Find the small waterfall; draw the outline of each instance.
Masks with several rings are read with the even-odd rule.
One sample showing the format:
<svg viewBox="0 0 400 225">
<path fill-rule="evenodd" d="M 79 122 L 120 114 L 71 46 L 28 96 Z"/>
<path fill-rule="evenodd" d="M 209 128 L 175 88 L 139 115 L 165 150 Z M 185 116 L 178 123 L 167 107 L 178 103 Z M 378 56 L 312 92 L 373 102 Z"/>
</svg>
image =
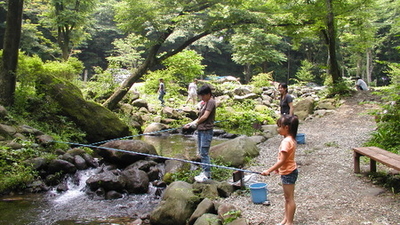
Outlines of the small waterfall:
<svg viewBox="0 0 400 225">
<path fill-rule="evenodd" d="M 74 175 L 67 178 L 66 183 L 68 190 L 65 192 L 58 195 L 54 200 L 55 203 L 60 204 L 65 204 L 72 200 L 85 195 L 86 180 L 98 170 L 93 168 L 91 169 L 84 170 L 80 171 L 77 171 Z M 53 193 L 55 192 L 54 190 Z"/>
</svg>

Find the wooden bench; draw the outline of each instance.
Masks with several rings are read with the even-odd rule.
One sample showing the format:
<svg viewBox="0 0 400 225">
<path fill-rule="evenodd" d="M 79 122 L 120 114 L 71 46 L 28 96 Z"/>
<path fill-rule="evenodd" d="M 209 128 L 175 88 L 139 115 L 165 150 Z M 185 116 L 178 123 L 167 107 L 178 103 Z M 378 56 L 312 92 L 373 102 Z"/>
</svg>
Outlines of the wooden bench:
<svg viewBox="0 0 400 225">
<path fill-rule="evenodd" d="M 382 149 L 377 147 L 355 147 L 357 148 L 353 148 L 354 154 L 354 172 L 356 173 L 360 173 L 360 156 L 365 156 L 370 158 L 370 171 L 372 172 L 376 172 L 376 163 L 377 161 L 387 166 L 397 170 L 400 171 L 400 155 Z"/>
</svg>

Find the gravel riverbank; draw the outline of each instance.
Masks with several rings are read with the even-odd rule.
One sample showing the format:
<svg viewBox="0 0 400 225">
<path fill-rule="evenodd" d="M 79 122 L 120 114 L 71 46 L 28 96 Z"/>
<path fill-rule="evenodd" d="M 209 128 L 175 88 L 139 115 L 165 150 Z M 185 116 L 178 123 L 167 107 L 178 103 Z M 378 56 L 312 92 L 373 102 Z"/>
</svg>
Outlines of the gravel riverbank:
<svg viewBox="0 0 400 225">
<path fill-rule="evenodd" d="M 296 185 L 295 198 L 297 209 L 295 216 L 295 224 L 302 225 L 322 224 L 326 225 L 347 224 L 400 225 L 400 196 L 373 184 L 363 175 L 353 174 L 353 155 L 352 148 L 361 146 L 368 139 L 370 134 L 376 127 L 373 117 L 367 114 L 368 110 L 376 108 L 370 101 L 377 97 L 359 91 L 355 96 L 346 99 L 340 107 L 332 113 L 319 118 L 301 122 L 298 133 L 306 133 L 306 144 L 299 145 L 295 156 L 299 167 L 299 178 Z M 270 206 L 252 204 L 250 195 L 234 195 L 220 201 L 232 204 L 242 211 L 242 217 L 246 218 L 249 224 L 263 224 L 267 225 L 279 223 L 283 217 L 283 193 L 278 174 L 266 177 L 256 175 L 258 181 L 268 183 Z M 261 171 L 274 164 L 277 154 L 277 149 L 282 139 L 280 135 L 260 144 L 260 154 L 248 169 L 254 171 Z M 368 171 L 369 165 L 367 161 L 362 161 L 361 168 L 363 172 Z M 378 170 L 388 169 L 378 164 Z M 370 102 L 366 104 L 358 104 L 361 102 Z"/>
</svg>

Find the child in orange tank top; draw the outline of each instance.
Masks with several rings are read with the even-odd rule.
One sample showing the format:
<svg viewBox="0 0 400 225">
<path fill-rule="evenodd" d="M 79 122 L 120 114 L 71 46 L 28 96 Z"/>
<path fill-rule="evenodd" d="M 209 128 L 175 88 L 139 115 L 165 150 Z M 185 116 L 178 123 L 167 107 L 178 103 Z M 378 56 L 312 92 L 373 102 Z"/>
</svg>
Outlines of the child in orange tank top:
<svg viewBox="0 0 400 225">
<path fill-rule="evenodd" d="M 295 160 L 295 154 L 297 143 L 295 139 L 297 134 L 298 126 L 299 122 L 297 116 L 284 115 L 277 120 L 278 133 L 285 137 L 284 138 L 279 147 L 278 159 L 276 163 L 268 169 L 262 172 L 261 174 L 266 176 L 271 174 L 274 171 L 281 175 L 282 185 L 284 193 L 285 203 L 285 210 L 284 219 L 277 225 L 292 225 L 293 223 L 296 207 L 294 199 L 294 195 L 295 183 L 297 179 L 298 173 L 297 166 Z"/>
</svg>

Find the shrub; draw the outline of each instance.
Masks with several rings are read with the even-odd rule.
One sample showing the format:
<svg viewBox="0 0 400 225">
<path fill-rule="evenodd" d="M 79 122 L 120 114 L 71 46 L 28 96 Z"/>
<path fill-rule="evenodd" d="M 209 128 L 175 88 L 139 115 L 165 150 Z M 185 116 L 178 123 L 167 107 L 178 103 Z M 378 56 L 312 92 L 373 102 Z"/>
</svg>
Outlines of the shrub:
<svg viewBox="0 0 400 225">
<path fill-rule="evenodd" d="M 82 72 L 84 68 L 84 67 L 83 63 L 76 58 L 72 57 L 70 57 L 68 61 L 64 62 L 54 61 L 49 61 L 44 64 L 44 72 L 51 75 L 55 76 L 59 78 L 63 78 L 72 81 L 78 78 L 79 76 Z"/>
<path fill-rule="evenodd" d="M 271 72 L 265 73 L 260 73 L 257 75 L 253 76 L 249 84 L 259 88 L 262 87 L 266 87 L 271 85 L 271 83 L 269 82 L 273 81 L 272 70 Z"/>
<path fill-rule="evenodd" d="M 391 76 L 392 84 L 387 89 L 383 89 L 381 95 L 383 96 L 382 99 L 387 103 L 381 105 L 381 110 L 373 112 L 377 119 L 377 128 L 368 142 L 365 143 L 366 146 L 376 146 L 398 154 L 400 154 L 400 123 L 399 125 L 400 117 L 400 75 L 400 64 L 390 64 L 389 67 L 392 70 L 388 71 L 390 78 Z"/>
</svg>

